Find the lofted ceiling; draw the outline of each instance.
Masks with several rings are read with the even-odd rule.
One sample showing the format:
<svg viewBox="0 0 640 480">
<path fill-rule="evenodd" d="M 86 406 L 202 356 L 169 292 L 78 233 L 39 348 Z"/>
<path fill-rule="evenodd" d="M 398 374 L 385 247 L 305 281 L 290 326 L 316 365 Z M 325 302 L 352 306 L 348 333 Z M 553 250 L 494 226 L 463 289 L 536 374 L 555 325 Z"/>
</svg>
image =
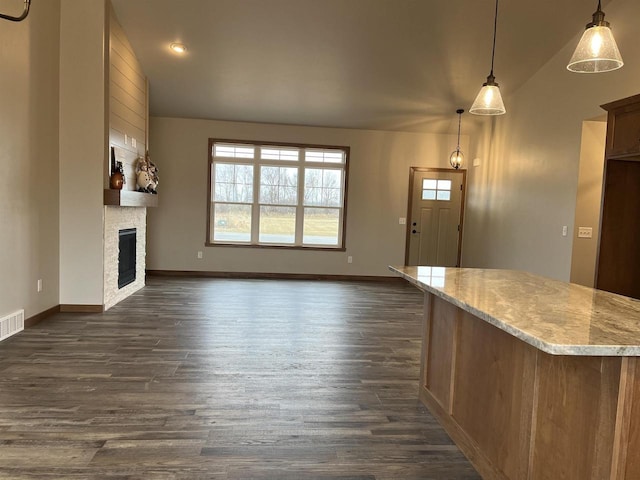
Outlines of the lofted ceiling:
<svg viewBox="0 0 640 480">
<path fill-rule="evenodd" d="M 110 0 L 150 82 L 150 109 L 152 115 L 301 125 L 424 132 L 453 132 L 457 127 L 456 108 L 468 109 L 490 69 L 495 2 L 491 0 Z M 598 4 L 590 0 L 501 0 L 499 8 L 495 71 L 508 111 L 510 95 L 560 49 L 580 33 Z M 187 44 L 188 52 L 180 58 L 168 48 L 173 41 Z"/>
</svg>

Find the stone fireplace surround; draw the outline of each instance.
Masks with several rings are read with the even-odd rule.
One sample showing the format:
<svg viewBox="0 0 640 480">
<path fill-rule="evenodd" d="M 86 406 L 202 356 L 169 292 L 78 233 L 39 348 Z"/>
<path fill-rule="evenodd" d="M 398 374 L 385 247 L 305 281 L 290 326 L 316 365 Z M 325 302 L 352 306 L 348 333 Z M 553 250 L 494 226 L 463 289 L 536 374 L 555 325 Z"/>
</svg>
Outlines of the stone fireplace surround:
<svg viewBox="0 0 640 480">
<path fill-rule="evenodd" d="M 105 311 L 145 286 L 146 250 L 146 208 L 136 207 L 105 206 L 104 221 L 104 286 L 103 303 Z M 136 228 L 137 243 L 136 248 L 136 281 L 119 289 L 118 286 L 118 264 L 119 242 L 119 231 L 127 228 Z"/>
</svg>

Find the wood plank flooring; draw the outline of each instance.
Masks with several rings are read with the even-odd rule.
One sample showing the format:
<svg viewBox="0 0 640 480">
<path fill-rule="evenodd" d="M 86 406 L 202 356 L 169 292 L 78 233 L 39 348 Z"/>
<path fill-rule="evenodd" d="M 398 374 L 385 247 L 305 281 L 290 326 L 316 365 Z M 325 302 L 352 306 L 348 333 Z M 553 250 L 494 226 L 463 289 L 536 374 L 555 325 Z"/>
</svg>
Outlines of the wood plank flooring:
<svg viewBox="0 0 640 480">
<path fill-rule="evenodd" d="M 331 480 L 434 479 L 471 480 L 480 478 L 444 431 L 418 401 L 418 387 L 422 293 L 404 283 L 208 279 L 149 277 L 143 290 L 103 314 L 61 313 L 0 344 L 0 479 L 314 479 Z"/>
</svg>

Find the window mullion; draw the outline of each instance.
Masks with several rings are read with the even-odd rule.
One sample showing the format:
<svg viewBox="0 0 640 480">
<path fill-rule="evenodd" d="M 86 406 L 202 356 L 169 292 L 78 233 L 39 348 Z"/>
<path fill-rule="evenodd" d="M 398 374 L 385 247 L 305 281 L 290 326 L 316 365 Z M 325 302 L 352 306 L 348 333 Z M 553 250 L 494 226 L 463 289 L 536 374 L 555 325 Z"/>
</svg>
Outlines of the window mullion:
<svg viewBox="0 0 640 480">
<path fill-rule="evenodd" d="M 259 242 L 260 209 L 259 201 L 260 177 L 260 164 L 259 160 L 260 156 L 260 147 L 256 146 L 254 153 L 253 166 L 254 170 L 253 179 L 253 200 L 252 209 L 251 232 L 251 244 L 258 244 Z"/>
<path fill-rule="evenodd" d="M 295 241 L 295 245 L 299 246 L 303 245 L 304 210 L 304 194 L 305 174 L 304 161 L 302 157 L 299 161 L 298 169 L 298 192 L 296 210 L 296 220 Z M 300 150 L 301 157 L 304 156 L 304 151 Z"/>
</svg>

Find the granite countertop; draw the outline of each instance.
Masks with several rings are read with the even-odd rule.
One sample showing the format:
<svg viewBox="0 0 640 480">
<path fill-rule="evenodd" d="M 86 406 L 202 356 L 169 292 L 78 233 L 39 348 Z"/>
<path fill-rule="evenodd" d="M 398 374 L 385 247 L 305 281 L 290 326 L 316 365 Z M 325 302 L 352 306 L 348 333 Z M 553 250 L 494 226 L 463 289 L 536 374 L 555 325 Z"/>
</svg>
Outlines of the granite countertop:
<svg viewBox="0 0 640 480">
<path fill-rule="evenodd" d="M 442 298 L 504 331 L 547 353 L 557 355 L 608 356 L 640 356 L 640 301 L 626 297 L 578 285 L 550 279 L 521 271 L 438 267 L 403 267 L 388 268 L 419 288 Z"/>
</svg>

